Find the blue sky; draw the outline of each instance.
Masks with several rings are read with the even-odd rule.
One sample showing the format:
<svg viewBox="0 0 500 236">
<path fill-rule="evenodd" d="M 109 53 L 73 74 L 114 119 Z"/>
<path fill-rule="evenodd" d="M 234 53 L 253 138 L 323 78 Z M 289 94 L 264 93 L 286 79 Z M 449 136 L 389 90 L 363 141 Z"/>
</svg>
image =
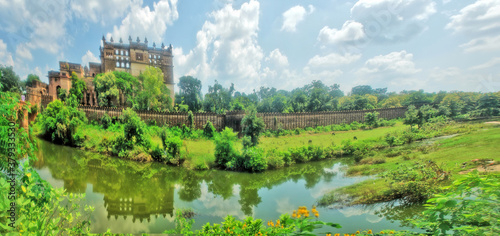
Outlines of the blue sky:
<svg viewBox="0 0 500 236">
<path fill-rule="evenodd" d="M 63 60 L 78 63 L 98 62 L 100 41 L 103 35 L 127 42 L 129 34 L 134 39 L 147 37 L 150 44 L 172 44 L 174 48 L 174 75 L 176 82 L 181 75 L 192 75 L 202 81 L 204 92 L 215 80 L 227 87 L 233 82 L 238 91 L 250 92 L 262 86 L 288 90 L 307 84 L 314 80 L 322 80 L 326 85 L 340 84 L 342 90 L 349 91 L 353 86 L 367 84 L 373 87 L 386 87 L 391 91 L 422 89 L 432 92 L 443 90 L 484 91 L 500 91 L 500 0 L 459 1 L 455 0 L 423 0 L 295 1 L 219 0 L 215 1 L 193 0 L 188 1 L 166 0 L 152 1 L 144 0 L 76 1 L 66 0 L 16 1 L 0 0 L 0 64 L 13 66 L 23 80 L 30 73 L 36 73 L 47 82 L 47 70 L 58 70 L 58 61 Z"/>
</svg>

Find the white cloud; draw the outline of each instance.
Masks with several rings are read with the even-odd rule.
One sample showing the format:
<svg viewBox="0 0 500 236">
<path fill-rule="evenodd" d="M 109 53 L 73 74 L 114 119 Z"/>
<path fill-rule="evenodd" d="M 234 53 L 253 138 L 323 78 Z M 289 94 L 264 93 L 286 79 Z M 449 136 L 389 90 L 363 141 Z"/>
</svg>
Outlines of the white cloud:
<svg viewBox="0 0 500 236">
<path fill-rule="evenodd" d="M 366 36 L 364 32 L 364 27 L 361 23 L 354 21 L 350 20 L 345 22 L 340 30 L 326 26 L 321 29 L 318 36 L 318 40 L 324 44 L 352 44 L 364 40 Z"/>
<path fill-rule="evenodd" d="M 14 66 L 14 61 L 10 52 L 8 52 L 7 47 L 7 45 L 2 41 L 4 40 L 0 39 L 0 64 L 8 66 Z"/>
<path fill-rule="evenodd" d="M 413 53 L 408 53 L 404 50 L 399 52 L 392 52 L 386 55 L 382 55 L 376 56 L 366 61 L 365 65 L 360 71 L 367 74 L 388 73 L 393 73 L 403 75 L 413 74 L 419 71 L 419 69 L 416 69 L 413 60 Z"/>
<path fill-rule="evenodd" d="M 459 13 L 450 17 L 451 22 L 446 25 L 446 28 L 452 30 L 457 33 L 457 32 L 469 34 L 467 33 L 487 33 L 498 34 L 500 27 L 500 0 L 479 0 L 461 9 Z"/>
<path fill-rule="evenodd" d="M 295 32 L 297 24 L 304 20 L 305 16 L 308 14 L 312 14 L 315 10 L 314 6 L 310 5 L 307 7 L 309 8 L 309 12 L 307 12 L 305 8 L 302 6 L 298 5 L 289 9 L 282 14 L 283 18 L 283 24 L 281 29 L 282 31 Z"/>
<path fill-rule="evenodd" d="M 420 72 L 421 70 L 416 68 L 413 59 L 413 54 L 407 52 L 405 50 L 397 52 L 392 52 L 386 55 L 379 55 L 367 60 L 362 68 L 355 73 L 357 76 L 356 84 L 375 84 L 380 87 L 389 87 L 389 90 L 396 91 L 411 88 L 422 88 L 423 84 L 420 78 L 414 77 L 416 73 Z"/>
<path fill-rule="evenodd" d="M 324 44 L 332 43 L 337 44 L 349 44 L 358 43 L 361 39 L 364 44 L 366 40 L 377 42 L 386 42 L 390 43 L 397 42 L 406 41 L 423 32 L 426 28 L 425 23 L 430 16 L 436 12 L 435 3 L 430 0 L 410 0 L 406 1 L 396 0 L 382 0 L 378 1 L 366 0 L 358 0 L 351 9 L 351 20 L 346 21 L 343 25 L 342 29 L 330 28 L 326 26 L 319 33 L 318 40 Z"/>
<path fill-rule="evenodd" d="M 350 64 L 356 61 L 361 58 L 361 54 L 352 54 L 348 53 L 344 55 L 341 55 L 336 53 L 332 53 L 325 56 L 321 56 L 317 55 L 310 59 L 308 62 L 307 66 L 313 68 L 325 68 L 323 69 L 338 67 L 338 66 Z"/>
<path fill-rule="evenodd" d="M 497 57 L 493 58 L 487 62 L 482 64 L 471 67 L 470 69 L 474 70 L 478 70 L 490 68 L 492 67 L 500 64 L 500 57 Z"/>
<path fill-rule="evenodd" d="M 90 50 L 88 50 L 85 55 L 81 57 L 82 66 L 88 66 L 89 62 L 95 62 L 99 63 L 100 61 L 100 59 L 95 56 Z"/>
<path fill-rule="evenodd" d="M 500 39 L 498 32 L 500 32 L 500 0 L 479 0 L 474 3 L 468 5 L 459 11 L 459 13 L 450 17 L 451 21 L 446 26 L 447 29 L 451 29 L 455 33 L 460 33 L 472 38 L 470 41 L 464 44 L 460 45 L 466 52 L 489 51 L 495 51 L 500 50 L 500 46 L 498 43 Z"/>
<path fill-rule="evenodd" d="M 268 55 L 270 56 L 266 57 L 266 61 L 270 62 L 274 67 L 284 68 L 289 66 L 288 58 L 284 55 L 281 53 L 279 49 L 275 49 Z"/>
<path fill-rule="evenodd" d="M 76 16 L 82 19 L 87 20 L 93 22 L 101 22 L 102 26 L 106 24 L 106 22 L 123 16 L 128 9 L 134 4 L 142 5 L 142 1 L 120 0 L 108 0 L 104 1 L 98 0 L 93 0 L 79 1 L 75 0 L 70 3 L 70 7 L 73 11 Z"/>
<path fill-rule="evenodd" d="M 42 49 L 50 53 L 55 54 L 65 45 L 70 41 L 70 37 L 66 33 L 65 23 L 70 16 L 65 7 L 67 3 L 65 0 L 49 1 L 46 2 L 38 1 L 17 0 L 19 1 L 0 1 L 0 30 L 4 30 L 9 33 L 7 39 L 10 44 L 16 45 L 20 43 L 25 42 L 28 47 L 32 49 Z"/>
<path fill-rule="evenodd" d="M 32 60 L 33 58 L 31 53 L 29 49 L 26 45 L 27 44 L 18 44 L 16 50 L 16 56 L 21 58 L 23 59 Z"/>
<path fill-rule="evenodd" d="M 142 7 L 142 2 L 136 4 L 132 4 L 130 12 L 127 15 L 122 21 L 120 26 L 113 26 L 113 32 L 107 34 L 108 40 L 112 35 L 117 42 L 121 37 L 126 43 L 130 35 L 134 41 L 137 36 L 149 36 L 149 42 L 155 42 L 159 45 L 167 29 L 167 25 L 172 25 L 174 21 L 178 19 L 179 15 L 177 11 L 177 0 L 161 0 L 153 4 L 153 10 L 151 10 L 149 6 Z"/>
<path fill-rule="evenodd" d="M 185 55 L 182 54 L 182 49 L 174 49 L 174 56 L 176 56 L 176 74 L 180 76 L 188 74 L 198 77 L 204 84 L 213 84 L 214 80 L 216 79 L 225 86 L 229 86 L 231 82 L 235 82 L 235 86 L 245 89 L 260 83 L 261 62 L 264 58 L 264 54 L 257 41 L 260 5 L 257 1 L 252 0 L 241 5 L 241 9 L 235 9 L 230 5 L 226 5 L 221 9 L 213 12 L 209 15 L 210 19 L 205 22 L 201 29 L 197 34 L 197 45 Z"/>
</svg>

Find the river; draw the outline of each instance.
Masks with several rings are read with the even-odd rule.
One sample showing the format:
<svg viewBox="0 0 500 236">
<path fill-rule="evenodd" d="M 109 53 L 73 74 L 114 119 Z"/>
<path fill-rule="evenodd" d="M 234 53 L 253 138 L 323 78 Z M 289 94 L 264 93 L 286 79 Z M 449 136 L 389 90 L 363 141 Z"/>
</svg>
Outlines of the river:
<svg viewBox="0 0 500 236">
<path fill-rule="evenodd" d="M 174 227 L 175 209 L 192 209 L 196 214 L 194 228 L 198 229 L 207 222 L 220 223 L 227 214 L 232 215 L 240 219 L 250 216 L 268 221 L 277 219 L 282 214 L 289 213 L 301 206 L 311 207 L 328 190 L 353 184 L 370 177 L 346 177 L 342 167 L 348 165 L 340 160 L 328 160 L 295 165 L 278 170 L 273 170 L 262 173 L 245 173 L 216 170 L 192 171 L 179 167 L 174 167 L 156 163 L 140 163 L 101 155 L 51 143 L 43 140 L 38 140 L 39 149 L 37 155 L 39 160 L 34 166 L 41 177 L 55 187 L 62 187 L 71 193 L 86 193 L 85 203 L 96 208 L 91 217 L 92 233 L 101 233 L 109 229 L 114 233 L 160 233 Z M 331 230 L 336 233 L 352 233 L 358 230 L 371 229 L 375 232 L 385 229 L 408 229 L 400 225 L 400 219 L 413 214 L 414 210 L 402 207 L 394 204 L 376 204 L 336 208 L 318 208 L 321 220 L 340 224 L 343 228 Z"/>
</svg>

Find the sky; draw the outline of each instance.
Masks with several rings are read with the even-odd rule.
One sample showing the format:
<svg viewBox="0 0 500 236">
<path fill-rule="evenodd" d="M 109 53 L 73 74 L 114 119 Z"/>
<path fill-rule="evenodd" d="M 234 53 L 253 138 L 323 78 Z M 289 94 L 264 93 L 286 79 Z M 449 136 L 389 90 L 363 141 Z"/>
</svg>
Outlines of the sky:
<svg viewBox="0 0 500 236">
<path fill-rule="evenodd" d="M 58 61 L 80 63 L 99 62 L 99 49 L 102 37 L 127 40 L 129 36 L 151 42 L 173 46 L 175 83 L 181 76 L 190 75 L 201 80 L 204 92 L 217 81 L 227 88 L 233 82 L 236 90 L 249 93 L 263 86 L 289 90 L 320 80 L 327 85 L 339 84 L 341 90 L 348 92 L 356 85 L 369 85 L 376 89 L 388 87 L 388 91 L 416 90 L 421 89 L 431 92 L 459 90 L 489 92 L 500 91 L 500 0 L 461 1 L 457 0 L 361 0 L 357 1 L 317 0 L 258 1 L 254 0 L 184 0 L 111 0 L 107 1 L 93 0 L 0 0 L 0 64 L 13 67 L 23 81 L 29 73 L 38 74 L 43 81 L 48 82 L 47 71 L 58 70 Z"/>
</svg>

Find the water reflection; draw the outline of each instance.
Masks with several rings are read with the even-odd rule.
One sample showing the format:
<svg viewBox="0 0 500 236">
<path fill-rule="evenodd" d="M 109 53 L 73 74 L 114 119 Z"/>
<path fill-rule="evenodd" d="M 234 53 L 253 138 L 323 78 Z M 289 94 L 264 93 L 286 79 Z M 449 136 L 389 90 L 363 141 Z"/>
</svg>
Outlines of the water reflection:
<svg viewBox="0 0 500 236">
<path fill-rule="evenodd" d="M 212 170 L 204 171 L 190 171 L 183 168 L 171 167 L 156 163 L 140 163 L 112 158 L 67 147 L 56 145 L 40 140 L 39 145 L 38 161 L 35 165 L 41 176 L 55 186 L 63 185 L 66 191 L 73 193 L 86 193 L 86 201 L 96 209 L 92 217 L 93 232 L 104 232 L 108 228 L 117 233 L 160 233 L 169 228 L 173 228 L 172 222 L 175 209 L 189 207 L 197 213 L 195 228 L 199 228 L 207 222 L 220 222 L 224 216 L 230 214 L 241 219 L 245 216 L 252 216 L 266 220 L 275 219 L 281 214 L 290 212 L 301 205 L 312 205 L 326 191 L 336 187 L 348 185 L 366 179 L 366 177 L 348 178 L 338 171 L 342 165 L 335 160 L 329 160 L 290 167 L 279 170 L 256 174 Z M 322 214 L 323 220 L 339 223 L 348 231 L 350 227 L 350 216 L 341 216 L 349 213 L 331 210 Z M 378 218 L 372 220 L 377 223 L 384 216 L 376 216 L 371 209 L 357 214 L 364 218 Z M 367 219 L 362 222 L 371 223 Z"/>
</svg>

